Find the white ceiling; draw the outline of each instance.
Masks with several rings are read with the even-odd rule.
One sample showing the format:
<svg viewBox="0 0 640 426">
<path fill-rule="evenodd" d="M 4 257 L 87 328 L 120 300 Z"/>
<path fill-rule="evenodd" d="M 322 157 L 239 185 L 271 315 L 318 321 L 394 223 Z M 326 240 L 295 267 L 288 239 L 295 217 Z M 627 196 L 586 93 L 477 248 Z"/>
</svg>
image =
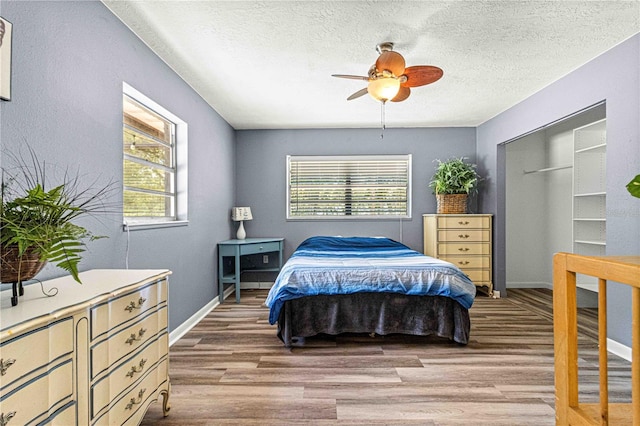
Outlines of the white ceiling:
<svg viewBox="0 0 640 426">
<path fill-rule="evenodd" d="M 366 96 L 346 102 L 349 95 L 364 87 L 367 82 L 330 77 L 334 73 L 365 75 L 378 56 L 375 47 L 380 42 L 391 41 L 408 65 L 436 65 L 444 70 L 444 77 L 433 84 L 415 88 L 407 101 L 386 104 L 386 127 L 476 126 L 505 110 L 624 40 L 640 31 L 640 1 L 391 1 L 210 1 L 102 0 L 108 7 L 236 129 L 355 127 L 379 127 L 381 118 L 381 104 Z"/>
</svg>

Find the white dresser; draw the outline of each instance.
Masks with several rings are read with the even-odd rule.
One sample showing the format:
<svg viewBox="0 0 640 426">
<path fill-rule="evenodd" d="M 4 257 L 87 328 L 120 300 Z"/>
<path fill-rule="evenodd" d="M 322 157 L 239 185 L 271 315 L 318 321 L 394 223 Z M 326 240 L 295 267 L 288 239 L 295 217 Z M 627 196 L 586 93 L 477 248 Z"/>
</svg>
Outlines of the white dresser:
<svg viewBox="0 0 640 426">
<path fill-rule="evenodd" d="M 91 270 L 80 274 L 83 284 L 79 284 L 68 276 L 44 282 L 45 291 L 58 288 L 58 295 L 45 297 L 39 284 L 28 285 L 17 306 L 10 305 L 11 290 L 1 292 L 0 327 L 0 425 L 138 425 L 150 405 L 162 396 L 164 413 L 168 414 L 170 384 L 168 374 L 168 270 Z"/>
<path fill-rule="evenodd" d="M 454 264 L 467 274 L 477 287 L 485 288 L 489 295 L 493 295 L 492 266 L 492 215 L 488 214 L 424 214 L 423 219 L 424 241 L 424 254 L 450 262 Z"/>
</svg>

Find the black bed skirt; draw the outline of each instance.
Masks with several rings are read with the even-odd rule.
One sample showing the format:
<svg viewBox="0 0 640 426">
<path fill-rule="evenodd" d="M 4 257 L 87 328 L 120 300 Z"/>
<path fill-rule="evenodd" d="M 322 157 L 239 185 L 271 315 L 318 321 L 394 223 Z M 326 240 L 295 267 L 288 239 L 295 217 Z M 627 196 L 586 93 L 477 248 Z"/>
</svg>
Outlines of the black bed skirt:
<svg viewBox="0 0 640 426">
<path fill-rule="evenodd" d="M 450 339 L 461 344 L 467 344 L 469 339 L 470 323 L 468 310 L 451 298 L 440 296 L 420 296 L 389 293 L 357 293 L 344 295 L 323 295 L 309 296 L 286 301 L 279 315 L 277 334 L 286 347 L 292 347 L 297 339 L 322 334 L 337 335 L 343 333 L 375 333 L 380 335 L 397 334 L 404 334 L 424 336 L 433 335 Z"/>
</svg>

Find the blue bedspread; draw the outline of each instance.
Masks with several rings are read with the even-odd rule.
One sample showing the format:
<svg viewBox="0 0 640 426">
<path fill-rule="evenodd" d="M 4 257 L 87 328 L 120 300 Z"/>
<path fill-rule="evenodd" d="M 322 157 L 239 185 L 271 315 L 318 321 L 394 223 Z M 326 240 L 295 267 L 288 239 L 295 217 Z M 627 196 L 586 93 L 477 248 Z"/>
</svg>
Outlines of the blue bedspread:
<svg viewBox="0 0 640 426">
<path fill-rule="evenodd" d="M 336 237 L 316 236 L 303 241 L 283 267 L 268 295 L 265 303 L 270 309 L 269 322 L 274 325 L 277 321 L 280 311 L 285 301 L 311 295 L 349 294 L 359 292 L 390 292 L 411 295 L 431 295 L 446 296 L 454 299 L 467 309 L 471 308 L 476 292 L 475 285 L 461 270 L 451 263 L 424 255 L 388 238 L 362 237 Z"/>
</svg>

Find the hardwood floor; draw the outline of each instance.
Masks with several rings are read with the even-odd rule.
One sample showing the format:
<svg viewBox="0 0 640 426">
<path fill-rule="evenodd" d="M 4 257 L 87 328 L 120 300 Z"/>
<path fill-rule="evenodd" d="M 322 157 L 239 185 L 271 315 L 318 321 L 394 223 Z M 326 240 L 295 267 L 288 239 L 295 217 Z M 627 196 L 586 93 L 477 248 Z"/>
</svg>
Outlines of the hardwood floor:
<svg viewBox="0 0 640 426">
<path fill-rule="evenodd" d="M 551 425 L 555 424 L 553 330 L 550 291 L 541 289 L 509 289 L 509 298 L 495 299 L 479 296 L 470 311 L 472 324 L 470 344 L 463 346 L 441 339 L 395 335 L 371 337 L 367 335 L 327 336 L 307 339 L 305 348 L 285 349 L 275 334 L 275 327 L 268 324 L 268 310 L 263 305 L 267 290 L 243 290 L 240 305 L 230 301 L 219 306 L 170 349 L 171 413 L 163 419 L 161 404 L 153 404 L 143 420 L 143 425 L 294 425 L 303 424 L 326 425 L 457 425 Z M 594 326 L 597 322 L 597 311 L 580 309 L 580 401 L 597 401 L 598 363 Z M 630 363 L 610 355 L 610 402 L 631 402 Z"/>
</svg>

